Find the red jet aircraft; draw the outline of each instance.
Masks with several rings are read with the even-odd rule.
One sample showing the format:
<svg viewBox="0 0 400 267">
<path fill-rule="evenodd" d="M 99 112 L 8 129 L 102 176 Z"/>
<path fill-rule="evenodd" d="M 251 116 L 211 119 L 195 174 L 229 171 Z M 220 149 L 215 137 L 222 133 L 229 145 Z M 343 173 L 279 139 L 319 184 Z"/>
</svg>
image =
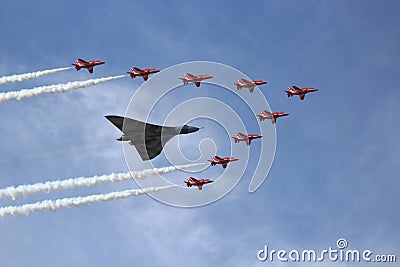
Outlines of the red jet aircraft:
<svg viewBox="0 0 400 267">
<path fill-rule="evenodd" d="M 215 166 L 217 164 L 221 164 L 223 168 L 226 168 L 228 163 L 231 162 L 239 160 L 236 158 L 227 157 L 221 158 L 217 156 L 214 156 L 211 160 L 207 160 L 212 164 L 210 165 Z"/>
<path fill-rule="evenodd" d="M 235 141 L 233 142 L 237 143 L 241 141 L 245 141 L 247 145 L 250 145 L 252 140 L 255 139 L 262 138 L 263 136 L 256 134 L 246 134 L 248 135 L 241 133 L 237 133 L 234 137 L 230 137 Z"/>
<path fill-rule="evenodd" d="M 104 64 L 105 62 L 98 60 L 92 60 L 88 61 L 88 62 L 82 59 L 78 58 L 75 64 L 71 64 L 76 68 L 77 71 L 81 69 L 81 68 L 85 68 L 90 72 L 88 73 L 93 73 L 93 67 L 95 66 Z"/>
<path fill-rule="evenodd" d="M 241 79 L 237 81 L 239 82 L 237 83 L 235 83 L 237 89 L 248 88 L 251 93 L 254 91 L 255 86 L 266 84 L 267 84 L 267 82 L 262 80 L 253 80 L 249 81 L 245 79 Z"/>
<path fill-rule="evenodd" d="M 202 190 L 203 185 L 208 183 L 212 183 L 214 181 L 207 179 L 202 179 L 198 180 L 192 177 L 189 177 L 187 181 L 183 181 L 186 183 L 187 187 L 196 186 L 197 186 L 199 190 Z"/>
<path fill-rule="evenodd" d="M 261 114 L 256 116 L 258 116 L 260 121 L 265 121 L 263 120 L 267 119 L 271 120 L 272 124 L 274 124 L 276 123 L 276 119 L 280 117 L 287 116 L 290 114 L 283 112 L 272 112 L 272 113 L 266 110 L 265 110 L 260 113 Z"/>
<path fill-rule="evenodd" d="M 143 70 L 137 67 L 132 67 L 130 72 L 126 72 L 130 75 L 131 78 L 135 78 L 135 77 L 140 76 L 145 80 L 143 81 L 147 81 L 150 74 L 158 73 L 161 70 L 153 69 L 143 69 Z"/>
<path fill-rule="evenodd" d="M 200 86 L 200 82 L 207 79 L 213 78 L 213 76 L 207 75 L 196 75 L 196 76 L 190 73 L 185 73 L 187 74 L 183 75 L 183 78 L 180 78 L 183 82 L 184 85 L 191 82 L 195 83 L 196 87 L 198 87 Z"/>
<path fill-rule="evenodd" d="M 303 100 L 304 100 L 306 94 L 312 92 L 318 91 L 318 89 L 314 88 L 300 88 L 296 86 L 291 86 L 293 87 L 288 87 L 288 89 L 286 92 L 288 97 L 292 97 L 294 95 L 299 95 L 300 99 Z"/>
</svg>

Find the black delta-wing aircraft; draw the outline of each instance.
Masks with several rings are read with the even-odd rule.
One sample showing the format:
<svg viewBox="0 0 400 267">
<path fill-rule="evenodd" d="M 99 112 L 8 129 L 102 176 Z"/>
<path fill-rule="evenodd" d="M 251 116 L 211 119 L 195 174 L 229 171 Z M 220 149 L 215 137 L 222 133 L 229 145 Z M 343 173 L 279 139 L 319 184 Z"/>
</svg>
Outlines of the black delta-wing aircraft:
<svg viewBox="0 0 400 267">
<path fill-rule="evenodd" d="M 119 129 L 124 134 L 116 140 L 121 141 L 127 141 L 136 148 L 143 161 L 150 160 L 154 158 L 160 154 L 165 144 L 173 137 L 179 134 L 186 134 L 198 131 L 201 128 L 186 125 L 173 127 L 156 125 L 135 120 L 130 118 L 112 115 L 106 116 L 106 118 Z"/>
</svg>

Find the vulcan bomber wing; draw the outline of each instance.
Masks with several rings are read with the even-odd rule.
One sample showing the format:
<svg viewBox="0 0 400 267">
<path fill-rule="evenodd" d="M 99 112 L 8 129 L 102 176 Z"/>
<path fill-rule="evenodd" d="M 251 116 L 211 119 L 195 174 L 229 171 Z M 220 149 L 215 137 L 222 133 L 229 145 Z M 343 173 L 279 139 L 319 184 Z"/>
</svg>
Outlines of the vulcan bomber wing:
<svg viewBox="0 0 400 267">
<path fill-rule="evenodd" d="M 160 154 L 165 144 L 173 137 L 179 134 L 185 134 L 197 131 L 199 130 L 199 128 L 185 125 L 181 126 L 173 127 L 156 125 L 139 121 L 129 118 L 111 115 L 109 116 L 104 116 L 123 133 L 123 136 L 116 140 L 123 141 L 129 141 L 131 145 L 135 146 L 139 154 L 144 161 L 153 159 Z"/>
</svg>

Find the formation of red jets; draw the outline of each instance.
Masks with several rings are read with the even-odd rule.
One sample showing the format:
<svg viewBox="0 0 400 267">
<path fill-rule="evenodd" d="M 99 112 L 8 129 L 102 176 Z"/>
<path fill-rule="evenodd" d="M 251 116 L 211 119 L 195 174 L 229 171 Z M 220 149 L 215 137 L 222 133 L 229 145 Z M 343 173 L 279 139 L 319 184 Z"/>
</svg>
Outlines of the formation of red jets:
<svg viewBox="0 0 400 267">
<path fill-rule="evenodd" d="M 205 74 L 194 75 L 190 73 L 185 73 L 181 79 L 184 85 L 190 83 L 194 83 L 196 87 L 200 87 L 202 81 L 213 78 L 213 76 Z M 128 73 L 131 78 L 142 77 L 144 81 L 148 81 L 149 75 L 157 73 L 161 70 L 151 68 L 141 69 L 137 67 L 132 67 Z M 299 96 L 300 100 L 304 100 L 306 94 L 318 91 L 318 89 L 309 87 L 301 88 L 293 85 L 285 91 L 288 97 L 291 97 L 295 95 Z M 234 83 L 234 84 L 238 90 L 245 88 L 249 89 L 250 93 L 253 93 L 256 86 L 267 84 L 268 82 L 261 80 L 252 80 L 250 81 L 243 78 Z M 104 64 L 104 61 L 96 60 L 85 61 L 85 60 L 78 58 L 75 64 L 71 64 L 76 68 L 77 71 L 83 68 L 87 69 L 89 73 L 93 73 L 93 69 L 95 66 Z M 270 120 L 272 124 L 276 124 L 276 118 L 287 116 L 290 114 L 283 112 L 272 112 L 265 110 L 256 116 L 261 120 L 259 121 Z M 248 134 L 238 133 L 233 137 L 231 137 L 235 143 L 244 142 L 249 146 L 252 140 L 262 138 L 263 136 L 256 134 Z M 222 157 L 215 156 L 209 161 L 212 167 L 219 164 L 224 168 L 227 168 L 228 163 L 239 160 L 237 158 L 227 157 Z M 212 183 L 214 180 L 204 179 L 197 179 L 193 177 L 189 177 L 188 180 L 184 181 L 188 187 L 197 186 L 199 190 L 202 190 L 204 184 Z"/>
</svg>

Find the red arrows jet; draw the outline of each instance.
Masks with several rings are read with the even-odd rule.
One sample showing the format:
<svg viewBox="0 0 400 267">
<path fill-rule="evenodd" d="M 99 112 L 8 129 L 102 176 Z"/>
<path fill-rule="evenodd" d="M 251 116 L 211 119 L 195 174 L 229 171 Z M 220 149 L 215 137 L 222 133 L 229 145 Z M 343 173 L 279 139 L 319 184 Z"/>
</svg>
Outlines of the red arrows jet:
<svg viewBox="0 0 400 267">
<path fill-rule="evenodd" d="M 161 70 L 153 69 L 147 69 L 149 68 L 143 69 L 143 70 L 137 67 L 132 67 L 130 72 L 126 72 L 130 75 L 131 78 L 136 78 L 134 77 L 140 76 L 146 81 L 148 80 L 148 76 L 151 74 L 157 73 Z"/>
<path fill-rule="evenodd" d="M 245 79 L 241 79 L 237 81 L 239 82 L 237 83 L 235 83 L 237 89 L 248 88 L 251 93 L 254 91 L 255 86 L 266 84 L 267 84 L 267 82 L 262 80 L 253 80 L 249 81 Z"/>
<path fill-rule="evenodd" d="M 315 88 L 300 88 L 296 86 L 291 86 L 293 87 L 288 87 L 288 89 L 289 90 L 285 91 L 288 97 L 292 97 L 294 95 L 299 95 L 300 99 L 303 100 L 304 100 L 306 94 L 311 92 L 315 92 L 319 90 Z"/>
<path fill-rule="evenodd" d="M 256 116 L 258 116 L 260 121 L 265 121 L 263 120 L 267 119 L 271 120 L 272 124 L 274 124 L 276 123 L 276 119 L 280 117 L 287 116 L 290 114 L 283 112 L 272 112 L 272 113 L 266 110 L 265 110 L 260 113 L 261 114 Z"/>
<path fill-rule="evenodd" d="M 93 67 L 95 66 L 104 64 L 105 62 L 98 60 L 92 60 L 88 61 L 88 62 L 82 59 L 78 58 L 75 64 L 71 64 L 76 68 L 77 71 L 81 69 L 81 68 L 85 68 L 90 72 L 88 73 L 93 73 Z"/>
<path fill-rule="evenodd" d="M 230 137 L 235 141 L 233 142 L 237 143 L 241 141 L 245 141 L 247 145 L 250 145 L 252 140 L 255 139 L 262 138 L 263 136 L 256 134 L 246 134 L 248 135 L 241 133 L 237 133 L 234 137 Z"/>
<path fill-rule="evenodd" d="M 214 181 L 212 180 L 206 179 L 202 179 L 198 180 L 192 177 L 189 177 L 187 181 L 183 181 L 186 183 L 187 187 L 196 186 L 197 186 L 199 190 L 202 190 L 203 185 L 208 183 L 212 183 Z"/>
<path fill-rule="evenodd" d="M 180 78 L 183 82 L 184 85 L 191 82 L 195 83 L 196 87 L 198 87 L 200 86 L 200 82 L 207 79 L 213 78 L 213 76 L 207 75 L 196 75 L 196 76 L 190 73 L 185 73 L 187 74 L 183 75 L 183 78 Z"/>
<path fill-rule="evenodd" d="M 207 160 L 212 164 L 210 165 L 215 166 L 217 164 L 221 164 L 223 168 L 226 168 L 228 163 L 231 162 L 239 160 L 236 158 L 227 157 L 221 158 L 217 156 L 214 156 L 211 160 Z"/>
</svg>

